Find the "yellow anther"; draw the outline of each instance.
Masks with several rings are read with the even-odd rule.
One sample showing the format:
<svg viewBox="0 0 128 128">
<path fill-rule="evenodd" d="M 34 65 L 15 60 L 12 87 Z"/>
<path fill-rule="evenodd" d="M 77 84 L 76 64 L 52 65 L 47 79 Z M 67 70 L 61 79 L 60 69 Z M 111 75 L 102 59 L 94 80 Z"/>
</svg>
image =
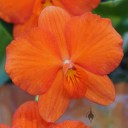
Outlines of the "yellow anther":
<svg viewBox="0 0 128 128">
<path fill-rule="evenodd" d="M 70 69 L 69 69 L 66 74 L 66 76 L 71 77 L 75 75 L 76 74 L 76 70 Z"/>
<path fill-rule="evenodd" d="M 44 7 L 51 6 L 52 4 L 51 0 L 46 0 L 43 6 Z"/>
</svg>

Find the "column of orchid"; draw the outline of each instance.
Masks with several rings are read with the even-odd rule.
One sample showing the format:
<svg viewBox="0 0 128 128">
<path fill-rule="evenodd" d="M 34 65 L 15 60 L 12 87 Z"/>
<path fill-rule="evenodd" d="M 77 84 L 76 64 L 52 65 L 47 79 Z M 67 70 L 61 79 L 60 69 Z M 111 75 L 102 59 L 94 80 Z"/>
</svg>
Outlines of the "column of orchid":
<svg viewBox="0 0 128 128">
<path fill-rule="evenodd" d="M 5 68 L 15 85 L 32 95 L 39 95 L 39 101 L 29 101 L 21 106 L 14 115 L 12 123 L 12 128 L 87 128 L 87 126 L 81 122 L 77 121 L 65 121 L 59 124 L 55 123 L 64 113 L 72 99 L 86 98 L 101 105 L 107 105 L 114 101 L 115 95 L 115 90 L 113 84 L 107 75 L 115 69 L 120 63 L 123 56 L 122 47 L 122 39 L 112 26 L 110 19 L 104 18 L 90 12 L 93 9 L 97 7 L 101 0 L 27 0 L 23 1 L 11 0 L 0 0 L 0 17 L 7 22 L 14 23 L 14 30 L 13 28 L 14 39 L 7 48 L 6 53 L 6 63 Z M 7 128 L 10 126 L 1 125 L 1 128 Z"/>
</svg>

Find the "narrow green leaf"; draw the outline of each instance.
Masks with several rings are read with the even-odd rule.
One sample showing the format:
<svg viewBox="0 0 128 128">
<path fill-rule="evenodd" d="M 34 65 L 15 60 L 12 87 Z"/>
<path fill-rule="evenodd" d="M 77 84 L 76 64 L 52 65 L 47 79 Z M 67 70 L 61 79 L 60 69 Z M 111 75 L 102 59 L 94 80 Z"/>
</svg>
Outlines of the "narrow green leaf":
<svg viewBox="0 0 128 128">
<path fill-rule="evenodd" d="M 9 78 L 8 75 L 7 76 L 4 66 L 5 68 L 5 64 L 6 50 L 6 46 L 10 43 L 13 38 L 12 37 L 11 31 L 12 29 L 12 25 L 4 23 L 1 19 L 0 22 L 0 85 L 4 84 Z"/>
</svg>

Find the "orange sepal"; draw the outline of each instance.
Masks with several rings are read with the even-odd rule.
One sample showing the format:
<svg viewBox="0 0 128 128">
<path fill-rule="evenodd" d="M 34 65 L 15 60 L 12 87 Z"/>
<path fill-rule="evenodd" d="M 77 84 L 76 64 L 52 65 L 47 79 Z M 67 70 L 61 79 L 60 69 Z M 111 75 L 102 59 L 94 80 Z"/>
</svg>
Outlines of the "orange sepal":
<svg viewBox="0 0 128 128">
<path fill-rule="evenodd" d="M 0 0 L 0 18 L 1 18 L 7 22 L 16 23 L 22 23 L 24 22 L 31 16 L 33 7 L 35 2 L 35 0 L 21 0 L 17 2 L 17 0 Z"/>
<path fill-rule="evenodd" d="M 51 128 L 90 128 L 83 123 L 78 121 L 77 121 L 64 121 L 64 122 L 56 125 Z"/>
<path fill-rule="evenodd" d="M 108 76 L 100 76 L 92 74 L 88 72 L 88 77 L 89 85 L 87 90 L 85 94 L 85 97 L 89 100 L 102 105 L 108 105 L 112 103 L 115 99 L 115 90 L 114 86 L 112 82 Z"/>
<path fill-rule="evenodd" d="M 41 11 L 43 8 L 43 6 L 45 2 L 42 2 L 45 0 L 35 0 L 35 2 L 33 10 L 33 14 L 38 15 L 39 15 Z"/>
<path fill-rule="evenodd" d="M 25 103 L 18 108 L 13 117 L 13 128 L 45 128 L 50 125 L 44 121 L 39 114 L 38 107 L 37 103 L 33 101 L 29 101 Z"/>
<path fill-rule="evenodd" d="M 21 24 L 15 24 L 13 30 L 13 35 L 15 38 L 21 35 L 25 32 L 29 31 L 31 28 L 36 27 L 37 27 L 38 23 L 38 18 L 39 16 L 35 14 L 36 15 L 33 14 L 25 23 Z"/>
<path fill-rule="evenodd" d="M 62 58 L 63 59 L 64 59 L 68 58 L 68 54 L 66 41 L 64 31 L 65 33 L 65 26 L 67 22 L 70 18 L 70 15 L 64 10 L 59 7 L 52 6 L 48 6 L 50 7 L 46 7 L 45 10 L 44 8 L 40 15 L 39 19 L 39 23 L 38 24 L 40 28 L 45 29 L 49 31 L 57 38 L 58 44 Z"/>
<path fill-rule="evenodd" d="M 48 4 L 47 3 L 51 4 L 49 3 L 51 2 L 46 2 L 44 1 L 43 3 L 43 0 L 36 0 L 33 8 L 33 13 L 29 19 L 25 22 L 22 24 L 15 24 L 13 31 L 14 38 L 15 37 L 20 36 L 23 32 L 27 31 L 34 27 L 37 27 L 38 25 L 38 19 L 41 12 L 47 5 L 48 7 Z"/>
<path fill-rule="evenodd" d="M 36 0 L 33 11 L 34 14 L 39 15 L 40 15 L 40 13 L 44 8 L 48 6 L 52 6 L 53 4 L 52 0 Z"/>
<path fill-rule="evenodd" d="M 85 69 L 97 74 L 104 75 L 108 74 L 114 70 L 120 63 L 122 59 L 123 55 L 122 44 L 123 41 L 121 37 L 115 30 L 112 26 L 111 22 L 109 19 L 101 18 L 97 15 L 91 13 L 87 13 L 79 17 L 75 17 L 71 19 L 68 23 L 66 27 L 66 38 L 68 43 L 71 59 L 72 62 L 81 66 L 85 68 Z"/>
<path fill-rule="evenodd" d="M 53 5 L 56 6 L 60 7 L 66 10 L 66 9 L 62 3 L 61 0 L 52 0 Z"/>
<path fill-rule="evenodd" d="M 76 15 L 80 15 L 84 13 L 92 10 L 97 7 L 100 2 L 100 0 L 60 0 L 64 6 L 71 14 Z"/>
<path fill-rule="evenodd" d="M 51 85 L 53 81 L 55 78 L 57 72 L 61 65 L 61 64 L 58 47 L 57 46 L 56 41 L 52 35 L 48 32 L 38 28 L 34 28 L 26 34 L 26 33 L 22 36 L 18 38 L 15 39 L 7 48 L 7 54 L 6 67 L 5 67 L 7 72 L 10 76 L 15 84 L 24 90 L 25 90 L 31 94 L 34 95 L 38 95 L 43 93 L 46 92 Z"/>
<path fill-rule="evenodd" d="M 70 101 L 69 97 L 67 93 L 64 88 L 63 83 L 63 72 L 60 70 L 57 74 L 56 78 L 53 83 L 50 89 L 44 94 L 39 96 L 38 107 L 39 105 L 39 110 L 40 114 L 45 121 L 49 122 L 53 122 L 57 120 L 65 111 L 68 106 L 68 105 Z"/>
</svg>

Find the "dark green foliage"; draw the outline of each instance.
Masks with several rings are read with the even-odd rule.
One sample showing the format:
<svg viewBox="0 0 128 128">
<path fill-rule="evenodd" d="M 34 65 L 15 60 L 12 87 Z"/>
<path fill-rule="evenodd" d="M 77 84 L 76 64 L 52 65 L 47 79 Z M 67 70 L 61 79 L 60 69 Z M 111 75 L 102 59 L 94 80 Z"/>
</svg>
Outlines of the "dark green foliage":
<svg viewBox="0 0 128 128">
<path fill-rule="evenodd" d="M 5 68 L 5 61 L 6 53 L 5 55 L 6 47 L 11 41 L 12 39 L 12 25 L 10 24 L 8 24 L 4 22 L 1 20 L 0 21 L 0 85 L 4 84 L 9 78 L 5 71 L 4 66 Z"/>
</svg>

